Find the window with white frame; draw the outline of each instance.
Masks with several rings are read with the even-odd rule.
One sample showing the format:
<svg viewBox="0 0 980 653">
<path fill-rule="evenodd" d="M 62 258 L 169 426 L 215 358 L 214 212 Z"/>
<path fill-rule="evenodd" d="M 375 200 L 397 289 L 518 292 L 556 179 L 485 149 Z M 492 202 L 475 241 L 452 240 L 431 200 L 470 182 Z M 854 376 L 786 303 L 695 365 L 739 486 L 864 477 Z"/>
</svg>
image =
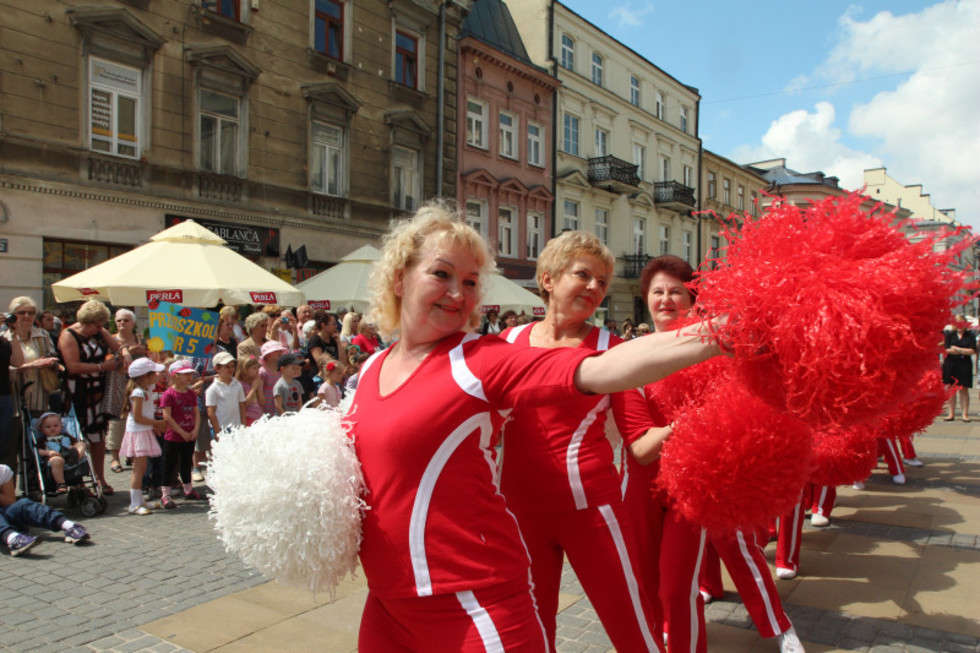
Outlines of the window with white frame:
<svg viewBox="0 0 980 653">
<path fill-rule="evenodd" d="M 637 255 L 642 255 L 646 254 L 646 239 L 645 235 L 646 227 L 646 219 L 642 217 L 633 217 L 633 253 Z"/>
<path fill-rule="evenodd" d="M 630 103 L 635 106 L 640 106 L 640 80 L 634 75 L 630 75 Z"/>
<path fill-rule="evenodd" d="M 685 165 L 683 167 L 683 184 L 690 188 L 694 187 L 693 173 L 693 169 L 691 166 Z"/>
<path fill-rule="evenodd" d="M 661 181 L 671 181 L 671 162 L 669 157 L 661 156 Z"/>
<path fill-rule="evenodd" d="M 314 192 L 337 196 L 345 196 L 347 188 L 345 167 L 345 131 L 342 127 L 313 121 L 311 149 L 312 156 L 311 167 L 311 188 Z"/>
<path fill-rule="evenodd" d="M 89 91 L 90 95 L 89 114 L 90 148 L 95 151 L 131 158 L 139 158 L 142 146 L 140 135 L 142 128 L 141 120 L 142 70 L 93 57 L 89 57 Z"/>
<path fill-rule="evenodd" d="M 591 71 L 593 83 L 602 87 L 603 81 L 603 59 L 601 55 L 593 51 L 592 58 L 592 67 Z"/>
<path fill-rule="evenodd" d="M 693 249 L 692 232 L 685 230 L 682 233 L 682 251 L 684 260 L 693 265 Z"/>
<path fill-rule="evenodd" d="M 563 149 L 566 153 L 579 156 L 579 118 L 565 112 L 563 124 Z"/>
<path fill-rule="evenodd" d="M 421 52 L 422 39 L 420 34 L 407 29 L 400 28 L 395 30 L 394 37 L 394 81 L 409 87 L 420 89 L 420 62 L 422 61 Z"/>
<path fill-rule="evenodd" d="M 727 205 L 731 205 L 731 181 L 727 178 L 723 178 L 723 192 L 722 199 L 723 203 Z"/>
<path fill-rule="evenodd" d="M 637 167 L 637 175 L 641 181 L 645 180 L 645 146 L 637 143 L 634 143 L 632 147 L 633 153 L 633 162 Z"/>
<path fill-rule="evenodd" d="M 515 159 L 519 157 L 517 139 L 517 126 L 518 120 L 516 116 L 504 112 L 500 112 L 498 118 L 500 140 L 499 147 L 499 152 L 501 156 Z"/>
<path fill-rule="evenodd" d="M 498 239 L 497 248 L 499 256 L 508 257 L 517 257 L 517 236 L 518 232 L 517 223 L 517 210 L 512 207 L 500 206 L 498 209 Z"/>
<path fill-rule="evenodd" d="M 737 195 L 736 196 L 736 207 L 740 210 L 744 211 L 745 207 L 745 189 L 743 185 L 739 184 L 736 191 Z"/>
<path fill-rule="evenodd" d="M 563 206 L 563 230 L 577 230 L 579 227 L 579 202 L 565 199 Z"/>
<path fill-rule="evenodd" d="M 419 157 L 419 151 L 399 146 L 393 146 L 391 162 L 392 180 L 392 203 L 396 208 L 408 211 L 414 210 L 418 207 L 421 194 L 421 181 Z"/>
<path fill-rule="evenodd" d="M 668 226 L 664 225 L 659 225 L 659 255 L 664 255 L 669 253 L 670 245 L 670 230 Z"/>
<path fill-rule="evenodd" d="M 688 125 L 689 111 L 688 107 L 683 107 L 682 105 L 680 113 L 680 127 L 683 132 L 688 133 Z"/>
<path fill-rule="evenodd" d="M 528 122 L 527 127 L 527 158 L 528 164 L 540 167 L 544 166 L 542 137 L 543 139 L 543 131 L 540 125 Z"/>
<path fill-rule="evenodd" d="M 606 245 L 608 244 L 608 219 L 609 211 L 604 208 L 596 208 L 595 213 L 595 234 L 602 243 Z"/>
<path fill-rule="evenodd" d="M 202 170 L 223 174 L 234 175 L 239 174 L 239 146 L 241 137 L 240 98 L 202 88 L 199 95 L 200 154 L 199 165 Z"/>
<path fill-rule="evenodd" d="M 662 120 L 665 120 L 666 112 L 666 107 L 664 95 L 658 91 L 656 95 L 655 113 L 656 117 Z"/>
<path fill-rule="evenodd" d="M 608 140 L 609 132 L 600 128 L 595 128 L 595 141 L 594 156 L 604 156 L 608 154 Z"/>
<path fill-rule="evenodd" d="M 486 201 L 468 199 L 465 204 L 466 210 L 466 222 L 483 236 L 486 236 L 486 227 L 487 205 Z"/>
<path fill-rule="evenodd" d="M 715 199 L 717 195 L 716 173 L 710 170 L 707 174 L 707 195 L 709 199 Z"/>
<path fill-rule="evenodd" d="M 541 213 L 528 212 L 527 219 L 526 258 L 530 260 L 536 259 L 539 256 L 544 243 L 544 217 Z"/>
<path fill-rule="evenodd" d="M 466 140 L 467 144 L 477 147 L 487 149 L 487 108 L 486 104 L 477 100 L 468 99 L 467 103 L 466 126 Z"/>
<path fill-rule="evenodd" d="M 561 66 L 569 70 L 574 70 L 574 41 L 568 36 L 563 34 L 561 38 Z"/>
</svg>

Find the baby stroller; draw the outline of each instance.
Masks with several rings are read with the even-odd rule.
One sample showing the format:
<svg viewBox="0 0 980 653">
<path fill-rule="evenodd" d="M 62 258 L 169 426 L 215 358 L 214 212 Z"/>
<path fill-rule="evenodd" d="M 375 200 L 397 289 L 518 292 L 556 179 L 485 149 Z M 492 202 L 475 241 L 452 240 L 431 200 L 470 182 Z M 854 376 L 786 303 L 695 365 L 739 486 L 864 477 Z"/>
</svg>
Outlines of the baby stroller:
<svg viewBox="0 0 980 653">
<path fill-rule="evenodd" d="M 59 496 L 47 459 L 42 458 L 38 450 L 42 448 L 59 451 L 65 460 L 64 473 L 65 483 L 68 488 L 66 495 L 68 509 L 78 508 L 83 516 L 92 517 L 105 511 L 107 502 L 93 473 L 92 459 L 86 441 L 81 435 L 77 420 L 72 410 L 68 415 L 61 415 L 62 433 L 52 438 L 46 438 L 40 431 L 37 419 L 32 420 L 23 440 L 22 463 L 22 486 L 24 494 L 46 505 L 49 498 Z M 73 445 L 77 442 L 86 443 L 84 454 L 80 456 Z"/>
</svg>

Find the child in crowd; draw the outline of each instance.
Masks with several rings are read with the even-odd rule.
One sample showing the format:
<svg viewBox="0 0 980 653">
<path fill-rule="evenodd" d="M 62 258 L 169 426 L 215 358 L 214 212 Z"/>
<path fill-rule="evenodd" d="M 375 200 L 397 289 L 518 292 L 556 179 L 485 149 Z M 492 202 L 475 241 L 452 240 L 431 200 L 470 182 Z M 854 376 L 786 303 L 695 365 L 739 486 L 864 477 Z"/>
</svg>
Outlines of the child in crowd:
<svg viewBox="0 0 980 653">
<path fill-rule="evenodd" d="M 269 340 L 263 344 L 260 350 L 260 359 L 262 367 L 259 371 L 259 375 L 262 382 L 262 407 L 265 414 L 273 415 L 277 414 L 274 396 L 274 389 L 280 377 L 279 366 L 280 359 L 287 350 L 278 340 Z"/>
<path fill-rule="evenodd" d="M 282 415 L 287 412 L 298 412 L 303 404 L 303 391 L 301 383 L 297 380 L 302 372 L 302 357 L 296 354 L 285 354 L 279 360 L 279 371 L 281 376 L 274 386 L 274 399 L 276 414 Z"/>
<path fill-rule="evenodd" d="M 161 455 L 148 457 L 146 469 L 143 480 L 143 486 L 148 500 L 147 507 L 154 509 L 161 507 L 158 500 L 162 497 L 162 486 L 164 482 L 163 461 L 164 434 L 166 429 L 163 417 L 163 411 L 160 405 L 160 400 L 163 394 L 170 386 L 168 374 L 158 374 L 156 383 L 153 388 L 154 396 L 154 419 L 159 421 L 163 426 L 153 432 L 161 451 Z M 171 351 L 163 351 L 159 357 L 154 357 L 152 351 L 149 357 L 155 362 L 160 363 L 166 370 L 177 359 Z"/>
<path fill-rule="evenodd" d="M 0 539 L 6 546 L 11 556 L 19 556 L 41 542 L 38 538 L 22 532 L 31 526 L 47 528 L 55 532 L 64 531 L 65 541 L 74 544 L 90 539 L 90 535 L 84 527 L 67 519 L 64 514 L 47 506 L 26 498 L 16 499 L 15 474 L 9 466 L 0 464 Z"/>
<path fill-rule="evenodd" d="M 317 393 L 320 401 L 331 407 L 336 407 L 340 402 L 343 396 L 342 387 L 345 369 L 343 365 L 336 361 L 332 360 L 324 360 L 321 373 L 324 381 L 320 386 Z"/>
<path fill-rule="evenodd" d="M 185 498 L 190 499 L 200 499 L 199 495 L 193 490 L 191 472 L 195 444 L 200 423 L 200 414 L 197 408 L 197 394 L 190 388 L 195 372 L 193 364 L 190 360 L 179 360 L 170 365 L 169 372 L 174 385 L 165 391 L 160 401 L 167 427 L 164 437 L 164 460 L 163 467 L 164 473 L 161 503 L 164 509 L 173 509 L 177 507 L 171 496 L 171 487 L 176 482 L 178 465 Z"/>
<path fill-rule="evenodd" d="M 246 402 L 244 390 L 241 383 L 234 376 L 236 365 L 236 360 L 232 355 L 226 352 L 220 352 L 213 357 L 213 364 L 218 376 L 206 390 L 206 402 L 208 419 L 217 439 L 219 433 L 229 428 L 244 425 L 246 416 Z"/>
<path fill-rule="evenodd" d="M 366 354 L 358 352 L 350 353 L 350 364 L 347 370 L 347 377 L 345 381 L 344 388 L 345 394 L 356 390 L 359 377 L 360 369 L 364 363 L 370 356 Z"/>
<path fill-rule="evenodd" d="M 152 511 L 145 505 L 142 492 L 143 475 L 147 464 L 147 456 L 161 456 L 160 447 L 154 435 L 154 429 L 162 428 L 165 424 L 161 421 L 154 418 L 154 393 L 152 389 L 157 380 L 158 373 L 164 370 L 164 366 L 144 357 L 133 360 L 128 369 L 130 380 L 127 390 L 129 401 L 126 428 L 119 454 L 133 459 L 130 489 L 129 514 L 146 515 Z"/>
<path fill-rule="evenodd" d="M 251 356 L 239 358 L 236 375 L 236 379 L 241 383 L 245 397 L 246 408 L 245 415 L 245 426 L 250 425 L 264 414 L 262 406 L 263 400 L 262 384 L 259 374 L 261 368 L 257 359 Z"/>
<path fill-rule="evenodd" d="M 64 471 L 67 458 L 68 464 L 74 464 L 86 455 L 85 443 L 80 440 L 76 441 L 63 433 L 62 422 L 58 414 L 51 412 L 47 412 L 42 414 L 37 423 L 37 429 L 38 433 L 35 437 L 36 450 L 40 458 L 47 461 L 51 476 L 56 485 L 56 494 L 63 494 L 67 492 Z"/>
</svg>

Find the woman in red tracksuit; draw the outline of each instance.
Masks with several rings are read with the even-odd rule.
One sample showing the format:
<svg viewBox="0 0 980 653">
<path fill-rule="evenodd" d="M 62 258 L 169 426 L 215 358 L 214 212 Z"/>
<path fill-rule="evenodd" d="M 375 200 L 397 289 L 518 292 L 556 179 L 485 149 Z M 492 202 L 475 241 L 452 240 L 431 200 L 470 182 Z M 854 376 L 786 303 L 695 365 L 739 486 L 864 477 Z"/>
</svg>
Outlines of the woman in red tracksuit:
<svg viewBox="0 0 980 653">
<path fill-rule="evenodd" d="M 746 607 L 762 637 L 778 637 L 781 653 L 802 653 L 803 647 L 782 607 L 762 550 L 766 540 L 755 533 L 738 530 L 729 534 L 714 534 L 688 520 L 670 505 L 669 496 L 665 500 L 654 497 L 653 501 L 661 501 L 662 519 L 657 568 L 648 563 L 644 573 L 649 582 L 658 584 L 668 650 L 672 653 L 704 653 L 707 649 L 704 621 L 704 598 L 698 590 L 704 556 L 710 545 L 725 562 Z M 693 280 L 693 268 L 677 256 L 665 255 L 649 261 L 641 276 L 641 286 L 657 332 L 670 330 L 678 318 L 686 316 L 693 303 L 692 294 L 685 284 Z M 627 469 L 630 477 L 623 492 L 635 498 L 650 489 L 629 487 L 634 484 L 647 484 L 652 480 L 628 461 Z M 643 393 L 651 404 L 650 417 L 662 426 L 668 421 L 650 399 L 651 393 L 648 386 Z"/>
<path fill-rule="evenodd" d="M 611 407 L 616 418 L 632 408 L 643 419 L 647 408 L 639 395 L 633 391 L 545 405 L 530 394 L 511 411 L 504 426 L 504 447 L 501 462 L 501 489 L 520 526 L 531 557 L 534 592 L 550 646 L 555 646 L 556 618 L 563 560 L 567 557 L 617 651 L 663 651 L 653 601 L 638 578 L 635 528 L 623 510 L 618 473 L 613 461 L 613 450 L 605 434 L 606 415 Z M 499 336 L 516 346 L 549 349 L 565 347 L 604 352 L 622 340 L 587 322 L 605 297 L 615 258 L 593 234 L 570 230 L 549 241 L 537 260 L 537 282 L 548 309 L 544 320 L 505 330 Z M 633 451 L 656 451 L 655 434 L 638 433 L 624 442 Z"/>
<path fill-rule="evenodd" d="M 531 591 L 529 561 L 517 523 L 498 490 L 493 446 L 505 414 L 529 394 L 542 403 L 584 399 L 637 386 L 719 353 L 717 345 L 694 334 L 677 339 L 652 337 L 624 344 L 600 355 L 588 349 L 515 347 L 498 338 L 463 332 L 478 325 L 479 288 L 494 263 L 485 242 L 474 230 L 439 205 L 422 207 L 413 219 L 397 225 L 388 236 L 376 267 L 372 318 L 385 333 L 401 332 L 400 340 L 365 363 L 351 407 L 346 416 L 364 477 L 366 509 L 360 555 L 369 590 L 360 626 L 359 649 L 362 653 L 423 652 L 545 652 L 548 646 Z"/>
</svg>

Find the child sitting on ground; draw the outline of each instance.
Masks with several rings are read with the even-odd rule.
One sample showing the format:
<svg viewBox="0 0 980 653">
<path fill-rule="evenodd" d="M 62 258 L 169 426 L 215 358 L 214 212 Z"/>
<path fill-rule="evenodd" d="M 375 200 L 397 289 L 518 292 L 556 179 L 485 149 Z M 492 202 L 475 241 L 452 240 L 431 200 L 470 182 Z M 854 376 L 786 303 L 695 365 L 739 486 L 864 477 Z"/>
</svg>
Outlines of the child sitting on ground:
<svg viewBox="0 0 980 653">
<path fill-rule="evenodd" d="M 84 442 L 74 440 L 63 433 L 62 421 L 58 414 L 51 412 L 46 412 L 38 419 L 35 440 L 36 449 L 40 458 L 47 461 L 51 475 L 56 485 L 56 494 L 63 494 L 67 492 L 64 471 L 66 464 L 73 465 L 85 456 L 86 449 Z"/>
<path fill-rule="evenodd" d="M 301 383 L 297 380 L 302 372 L 302 358 L 296 354 L 284 354 L 279 361 L 279 369 L 280 377 L 274 387 L 274 398 L 276 414 L 281 415 L 287 412 L 298 412 L 302 406 L 303 400 L 303 391 Z"/>
<path fill-rule="evenodd" d="M 321 373 L 324 381 L 320 386 L 317 393 L 319 401 L 331 407 L 336 407 L 340 402 L 343 396 L 342 387 L 344 377 L 345 367 L 337 361 L 333 360 L 324 360 Z"/>
<path fill-rule="evenodd" d="M 38 538 L 22 532 L 31 526 L 47 528 L 55 532 L 64 531 L 65 541 L 74 544 L 90 539 L 90 535 L 84 527 L 67 519 L 64 514 L 45 505 L 33 501 L 27 498 L 16 499 L 15 487 L 15 475 L 9 466 L 0 464 L 0 539 L 7 547 L 11 556 L 19 556 L 41 542 Z"/>
</svg>

